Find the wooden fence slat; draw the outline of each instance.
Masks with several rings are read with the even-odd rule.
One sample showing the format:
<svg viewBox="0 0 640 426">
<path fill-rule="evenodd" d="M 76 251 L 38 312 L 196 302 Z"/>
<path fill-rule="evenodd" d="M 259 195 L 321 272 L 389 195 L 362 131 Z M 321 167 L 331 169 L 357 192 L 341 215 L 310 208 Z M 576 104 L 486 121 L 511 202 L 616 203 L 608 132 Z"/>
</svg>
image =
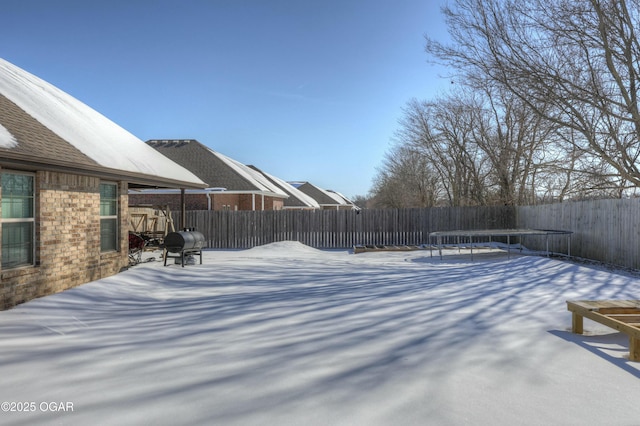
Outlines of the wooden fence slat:
<svg viewBox="0 0 640 426">
<path fill-rule="evenodd" d="M 556 204 L 517 207 L 516 223 L 518 227 L 545 229 L 561 229 L 573 232 L 570 242 L 570 249 L 573 256 L 600 261 L 636 269 L 640 269 L 640 250 L 637 238 L 640 227 L 640 199 L 609 199 L 568 202 Z M 561 238 L 553 242 L 552 251 L 567 253 L 569 243 L 567 239 Z M 538 241 L 527 248 L 544 250 L 542 241 Z"/>
</svg>

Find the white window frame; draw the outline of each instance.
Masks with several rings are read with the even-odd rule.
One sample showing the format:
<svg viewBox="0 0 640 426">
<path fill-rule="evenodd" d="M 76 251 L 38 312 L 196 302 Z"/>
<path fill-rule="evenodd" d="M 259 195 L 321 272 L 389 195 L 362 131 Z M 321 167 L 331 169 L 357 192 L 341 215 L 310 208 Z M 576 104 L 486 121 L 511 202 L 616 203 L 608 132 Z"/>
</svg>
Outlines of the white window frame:
<svg viewBox="0 0 640 426">
<path fill-rule="evenodd" d="M 120 231 L 118 211 L 119 211 L 119 191 L 117 182 L 102 181 L 99 186 L 100 204 L 100 245 L 101 253 L 105 253 L 117 251 L 119 250 L 119 239 Z M 102 185 L 107 185 L 115 187 L 115 198 L 112 200 L 115 201 L 115 214 L 111 215 L 102 215 L 102 205 L 103 201 L 102 194 Z M 103 239 L 103 231 L 102 226 L 103 220 L 113 220 L 115 223 L 115 235 L 112 236 L 115 239 L 113 248 L 104 248 Z"/>
<path fill-rule="evenodd" d="M 0 181 L 3 174 L 4 175 L 17 175 L 28 176 L 32 179 L 31 210 L 32 216 L 27 218 L 5 218 L 0 216 L 0 222 L 4 228 L 3 224 L 20 223 L 31 223 L 31 241 L 30 239 L 31 249 L 30 258 L 27 262 L 12 264 L 6 264 L 2 263 L 1 269 L 10 269 L 35 265 L 36 251 L 36 223 L 35 219 L 36 213 L 36 177 L 34 173 L 20 171 L 8 170 L 0 170 Z M 2 193 L 1 196 L 4 200 L 6 194 Z"/>
</svg>

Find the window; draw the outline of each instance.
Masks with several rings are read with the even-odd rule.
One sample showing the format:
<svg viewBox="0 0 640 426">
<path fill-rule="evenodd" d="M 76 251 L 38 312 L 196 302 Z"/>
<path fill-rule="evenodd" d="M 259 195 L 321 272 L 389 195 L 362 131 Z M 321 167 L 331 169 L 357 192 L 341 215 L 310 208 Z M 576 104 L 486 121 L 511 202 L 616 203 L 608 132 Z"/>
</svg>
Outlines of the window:
<svg viewBox="0 0 640 426">
<path fill-rule="evenodd" d="M 34 176 L 30 174 L 5 172 L 0 175 L 2 190 L 2 201 L 1 205 L 2 215 L 2 255 L 1 264 L 3 268 L 10 268 L 27 265 L 33 265 L 34 255 L 35 228 L 34 211 Z"/>
<path fill-rule="evenodd" d="M 100 183 L 100 225 L 101 247 L 101 251 L 114 251 L 118 249 L 118 218 L 117 214 L 118 204 L 117 185 L 110 183 Z"/>
</svg>

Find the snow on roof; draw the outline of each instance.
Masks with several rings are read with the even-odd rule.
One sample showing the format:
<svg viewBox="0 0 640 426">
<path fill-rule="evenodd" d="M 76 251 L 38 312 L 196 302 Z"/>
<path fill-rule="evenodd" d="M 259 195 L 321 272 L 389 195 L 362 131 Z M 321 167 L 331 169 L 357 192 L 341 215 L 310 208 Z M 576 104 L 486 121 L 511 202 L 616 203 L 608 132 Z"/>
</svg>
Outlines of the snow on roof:
<svg viewBox="0 0 640 426">
<path fill-rule="evenodd" d="M 0 125 L 0 147 L 5 148 L 11 148 L 17 145 L 17 142 L 15 138 L 4 126 Z"/>
<path fill-rule="evenodd" d="M 352 201 L 341 193 L 337 191 L 331 190 L 327 190 L 328 192 L 333 194 L 338 197 L 340 197 L 343 201 L 344 203 L 349 204 L 354 204 Z"/>
<path fill-rule="evenodd" d="M 306 194 L 295 187 L 289 183 L 281 179 L 267 173 L 263 171 L 262 173 L 275 182 L 279 185 L 286 188 L 289 192 L 301 201 L 310 207 L 319 208 L 321 207 L 316 200 Z"/>
<path fill-rule="evenodd" d="M 170 160 L 118 125 L 80 101 L 47 82 L 0 58 L 0 92 L 6 97 L 46 127 L 103 167 L 141 174 L 161 177 L 199 185 L 204 183 L 189 171 Z M 0 131 L 0 146 L 7 148 L 8 141 L 5 132 Z"/>
<path fill-rule="evenodd" d="M 287 197 L 289 196 L 280 188 L 269 181 L 264 175 L 233 159 L 213 150 L 208 148 L 211 152 L 223 161 L 237 173 L 244 178 L 250 181 L 254 185 L 262 191 L 270 192 Z"/>
<path fill-rule="evenodd" d="M 353 205 L 353 203 L 346 197 L 340 193 L 336 191 L 330 190 L 325 190 L 309 182 L 305 181 L 291 181 L 287 183 L 295 188 L 298 188 L 304 185 L 307 185 L 312 187 L 316 190 L 323 194 L 330 199 L 335 201 L 339 205 Z"/>
<path fill-rule="evenodd" d="M 347 205 L 347 202 L 341 197 L 333 191 L 325 190 L 309 182 L 297 182 L 299 187 L 300 186 L 304 184 L 306 184 L 314 188 L 326 196 L 335 201 L 337 205 Z"/>
<path fill-rule="evenodd" d="M 335 192 L 333 191 L 327 190 L 323 190 L 319 188 L 318 188 L 326 194 L 337 202 L 337 204 L 343 205 L 347 205 L 348 204 L 345 199 Z"/>
</svg>

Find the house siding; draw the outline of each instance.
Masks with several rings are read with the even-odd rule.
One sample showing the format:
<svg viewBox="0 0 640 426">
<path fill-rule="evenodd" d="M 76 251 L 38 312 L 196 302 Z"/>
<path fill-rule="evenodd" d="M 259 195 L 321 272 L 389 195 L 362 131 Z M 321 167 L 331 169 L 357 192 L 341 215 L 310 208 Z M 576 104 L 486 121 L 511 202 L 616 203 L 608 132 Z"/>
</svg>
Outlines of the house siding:
<svg viewBox="0 0 640 426">
<path fill-rule="evenodd" d="M 35 246 L 35 266 L 31 266 L 4 270 L 0 269 L 0 309 L 6 309 L 29 300 L 58 292 L 101 278 L 115 274 L 128 264 L 128 211 L 127 182 L 118 182 L 119 195 L 118 212 L 120 229 L 119 238 L 119 250 L 115 252 L 100 253 L 100 178 L 57 172 L 40 171 L 35 173 L 35 219 L 36 225 Z"/>
</svg>

